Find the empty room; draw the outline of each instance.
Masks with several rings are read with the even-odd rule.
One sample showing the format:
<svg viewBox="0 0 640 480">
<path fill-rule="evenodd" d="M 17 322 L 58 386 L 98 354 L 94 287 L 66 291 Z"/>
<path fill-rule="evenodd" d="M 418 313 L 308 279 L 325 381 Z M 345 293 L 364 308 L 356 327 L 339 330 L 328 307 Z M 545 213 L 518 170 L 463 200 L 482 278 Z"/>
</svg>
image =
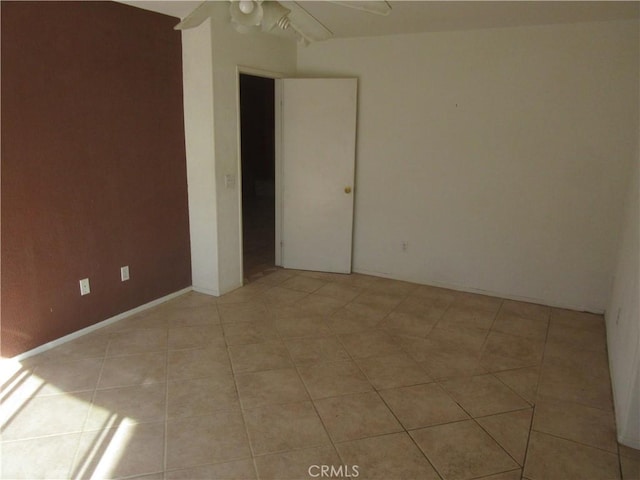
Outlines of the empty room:
<svg viewBox="0 0 640 480">
<path fill-rule="evenodd" d="M 328 478 L 469 480 L 640 479 L 640 2 L 328 1 L 2 1 L 1 7 L 1 196 L 0 479 L 281 479 Z"/>
</svg>

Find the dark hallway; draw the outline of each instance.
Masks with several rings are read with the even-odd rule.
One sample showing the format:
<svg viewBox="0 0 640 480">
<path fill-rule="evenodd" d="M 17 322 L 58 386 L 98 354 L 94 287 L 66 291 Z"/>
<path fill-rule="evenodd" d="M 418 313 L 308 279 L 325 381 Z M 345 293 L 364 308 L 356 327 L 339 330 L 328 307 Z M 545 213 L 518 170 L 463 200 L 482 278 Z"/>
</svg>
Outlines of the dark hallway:
<svg viewBox="0 0 640 480">
<path fill-rule="evenodd" d="M 242 178 L 243 263 L 244 267 L 244 281 L 247 283 L 275 270 L 275 152 L 274 83 L 273 79 L 240 74 Z"/>
</svg>

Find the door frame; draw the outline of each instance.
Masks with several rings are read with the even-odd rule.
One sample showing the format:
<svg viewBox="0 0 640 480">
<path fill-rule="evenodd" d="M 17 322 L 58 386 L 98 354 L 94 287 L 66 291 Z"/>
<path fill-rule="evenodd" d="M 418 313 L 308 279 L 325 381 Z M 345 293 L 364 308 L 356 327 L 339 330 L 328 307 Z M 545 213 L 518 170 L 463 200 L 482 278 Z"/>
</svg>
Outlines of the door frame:
<svg viewBox="0 0 640 480">
<path fill-rule="evenodd" d="M 240 75 L 244 74 L 258 77 L 267 78 L 274 80 L 274 140 L 275 196 L 275 266 L 282 266 L 282 243 L 281 239 L 282 227 L 282 129 L 281 121 L 282 89 L 280 79 L 285 78 L 286 74 L 240 65 L 236 65 L 236 86 L 237 136 L 237 150 L 238 154 L 236 175 L 238 188 L 237 192 L 239 207 L 239 248 L 240 254 L 239 258 L 242 283 L 244 286 L 244 254 L 243 245 L 244 235 L 242 189 L 242 182 L 241 119 L 240 96 Z"/>
</svg>

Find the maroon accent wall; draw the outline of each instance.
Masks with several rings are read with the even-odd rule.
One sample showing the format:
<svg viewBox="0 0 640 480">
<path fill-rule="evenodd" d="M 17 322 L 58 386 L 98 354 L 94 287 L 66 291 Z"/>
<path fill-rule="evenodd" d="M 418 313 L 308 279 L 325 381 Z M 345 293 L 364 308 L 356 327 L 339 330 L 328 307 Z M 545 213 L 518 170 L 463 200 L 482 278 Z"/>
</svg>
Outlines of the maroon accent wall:
<svg viewBox="0 0 640 480">
<path fill-rule="evenodd" d="M 112 2 L 1 2 L 1 355 L 10 357 L 191 285 L 189 230 L 183 116 L 181 46 L 180 33 L 172 29 L 177 19 Z M 78 280 L 89 276 L 92 293 L 81 298 Z M 130 266 L 131 280 L 120 282 L 120 266 Z"/>
</svg>

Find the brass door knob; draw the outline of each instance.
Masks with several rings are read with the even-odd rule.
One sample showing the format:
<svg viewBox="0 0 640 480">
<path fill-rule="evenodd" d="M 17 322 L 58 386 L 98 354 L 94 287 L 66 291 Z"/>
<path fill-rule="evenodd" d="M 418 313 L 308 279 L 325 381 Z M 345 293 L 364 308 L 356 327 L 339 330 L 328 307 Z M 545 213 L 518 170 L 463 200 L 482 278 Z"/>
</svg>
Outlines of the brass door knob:
<svg viewBox="0 0 640 480">
<path fill-rule="evenodd" d="M 352 190 L 350 186 L 346 186 L 344 190 L 346 194 L 352 193 L 351 192 Z"/>
</svg>

